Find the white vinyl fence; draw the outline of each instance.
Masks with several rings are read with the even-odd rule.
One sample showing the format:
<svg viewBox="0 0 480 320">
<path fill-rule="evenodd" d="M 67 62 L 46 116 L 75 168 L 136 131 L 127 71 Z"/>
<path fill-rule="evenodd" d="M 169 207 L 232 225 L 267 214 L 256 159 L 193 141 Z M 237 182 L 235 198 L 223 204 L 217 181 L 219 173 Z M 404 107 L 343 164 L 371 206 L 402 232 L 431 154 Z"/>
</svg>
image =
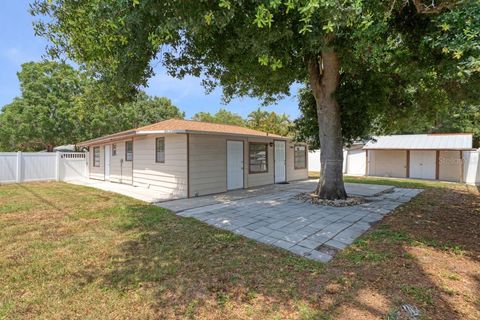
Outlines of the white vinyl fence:
<svg viewBox="0 0 480 320">
<path fill-rule="evenodd" d="M 480 185 L 480 150 L 475 151 L 467 151 L 463 153 L 464 161 L 464 180 L 467 184 L 476 185 Z"/>
<path fill-rule="evenodd" d="M 36 153 L 30 152 L 12 152 L 0 153 L 0 184 L 9 183 L 15 183 L 35 181 L 46 181 L 50 180 L 63 181 L 71 180 L 88 177 L 88 168 L 87 164 L 88 154 L 84 153 L 70 152 L 66 153 L 60 152 L 52 153 L 40 152 Z"/>
</svg>

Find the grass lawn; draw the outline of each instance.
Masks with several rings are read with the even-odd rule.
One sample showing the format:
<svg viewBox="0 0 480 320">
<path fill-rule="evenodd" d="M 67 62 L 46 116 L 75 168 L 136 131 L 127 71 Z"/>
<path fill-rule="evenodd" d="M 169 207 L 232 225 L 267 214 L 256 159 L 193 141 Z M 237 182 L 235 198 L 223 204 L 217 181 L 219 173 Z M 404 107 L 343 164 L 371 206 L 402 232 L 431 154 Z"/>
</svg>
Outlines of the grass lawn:
<svg viewBox="0 0 480 320">
<path fill-rule="evenodd" d="M 326 265 L 294 256 L 285 251 L 251 241 L 231 233 L 213 228 L 190 218 L 181 218 L 165 210 L 125 197 L 89 188 L 61 183 L 36 183 L 0 186 L 0 319 L 40 318 L 45 319 L 147 319 L 152 318 L 249 319 L 394 319 L 395 311 L 406 302 L 421 308 L 424 319 L 480 319 L 480 197 L 478 190 L 457 184 L 435 184 L 415 182 L 427 190 L 409 203 L 399 208 Z M 357 182 L 368 182 L 373 180 L 360 178 Z"/>
</svg>

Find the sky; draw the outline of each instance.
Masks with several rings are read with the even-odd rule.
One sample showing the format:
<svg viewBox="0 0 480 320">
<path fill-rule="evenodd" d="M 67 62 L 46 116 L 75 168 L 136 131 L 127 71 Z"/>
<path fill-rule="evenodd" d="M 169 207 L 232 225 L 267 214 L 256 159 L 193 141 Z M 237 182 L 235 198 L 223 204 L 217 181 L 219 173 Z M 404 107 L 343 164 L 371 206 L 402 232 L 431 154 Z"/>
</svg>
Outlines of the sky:
<svg viewBox="0 0 480 320">
<path fill-rule="evenodd" d="M 20 69 L 22 63 L 30 61 L 41 61 L 47 42 L 42 38 L 35 36 L 32 26 L 33 18 L 28 12 L 30 0 L 2 0 L 2 6 L 0 10 L 0 108 L 11 102 L 13 98 L 20 94 L 18 79 L 16 74 Z M 245 117 L 252 111 L 258 108 L 262 104 L 259 100 L 251 98 L 237 98 L 225 106 L 221 101 L 221 88 L 207 95 L 198 78 L 188 77 L 181 80 L 170 77 L 164 71 L 162 67 L 157 67 L 155 76 L 150 79 L 149 85 L 145 90 L 149 95 L 164 96 L 170 98 L 175 105 L 185 112 L 188 119 L 198 112 L 216 112 L 221 107 Z M 292 120 L 299 115 L 296 93 L 296 89 L 292 90 L 293 95 L 280 101 L 275 105 L 263 107 L 264 110 L 288 114 Z"/>
</svg>

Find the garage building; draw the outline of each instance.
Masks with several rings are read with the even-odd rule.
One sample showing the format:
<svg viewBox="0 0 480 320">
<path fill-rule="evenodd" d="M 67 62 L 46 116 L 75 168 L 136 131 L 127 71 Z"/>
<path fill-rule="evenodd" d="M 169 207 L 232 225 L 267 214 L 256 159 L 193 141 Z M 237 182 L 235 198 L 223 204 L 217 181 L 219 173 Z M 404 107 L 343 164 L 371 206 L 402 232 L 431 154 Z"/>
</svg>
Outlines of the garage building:
<svg viewBox="0 0 480 320">
<path fill-rule="evenodd" d="M 465 134 L 421 134 L 381 136 L 371 140 L 364 146 L 366 163 L 366 175 L 391 177 L 424 179 L 450 181 L 463 182 L 464 173 L 463 158 L 464 151 L 468 151 L 472 150 L 472 134 Z"/>
</svg>

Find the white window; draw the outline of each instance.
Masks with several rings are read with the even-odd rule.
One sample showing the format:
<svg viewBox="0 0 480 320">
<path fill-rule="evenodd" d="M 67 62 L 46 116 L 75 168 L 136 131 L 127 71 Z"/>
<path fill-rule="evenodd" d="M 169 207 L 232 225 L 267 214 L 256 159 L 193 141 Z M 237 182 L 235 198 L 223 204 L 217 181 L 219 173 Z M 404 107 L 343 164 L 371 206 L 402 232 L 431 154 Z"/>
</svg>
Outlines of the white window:
<svg viewBox="0 0 480 320">
<path fill-rule="evenodd" d="M 117 154 L 117 146 L 116 144 L 112 144 L 112 156 L 116 156 Z"/>
<path fill-rule="evenodd" d="M 159 137 L 161 138 L 156 138 L 156 162 L 159 163 L 164 163 L 165 161 L 165 138 L 163 137 Z"/>
<path fill-rule="evenodd" d="M 93 166 L 96 167 L 100 167 L 100 146 L 99 148 L 98 146 L 93 148 L 93 161 L 94 159 Z"/>
<path fill-rule="evenodd" d="M 296 145 L 294 148 L 294 168 L 297 169 L 305 169 L 306 167 L 306 146 L 304 145 Z"/>
<path fill-rule="evenodd" d="M 249 143 L 249 173 L 259 173 L 268 172 L 268 143 Z"/>
<path fill-rule="evenodd" d="M 125 144 L 125 161 L 132 161 L 133 159 L 133 141 L 126 141 Z"/>
</svg>

